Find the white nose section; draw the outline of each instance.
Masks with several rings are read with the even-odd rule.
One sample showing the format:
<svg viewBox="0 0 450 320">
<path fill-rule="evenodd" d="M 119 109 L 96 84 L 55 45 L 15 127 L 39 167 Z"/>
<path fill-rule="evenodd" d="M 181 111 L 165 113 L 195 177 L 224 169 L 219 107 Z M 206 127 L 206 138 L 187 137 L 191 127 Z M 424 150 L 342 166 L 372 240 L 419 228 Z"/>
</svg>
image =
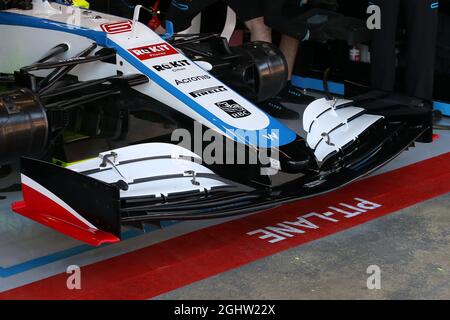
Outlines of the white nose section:
<svg viewBox="0 0 450 320">
<path fill-rule="evenodd" d="M 341 105 L 350 103 L 353 101 L 341 99 L 328 101 L 324 98 L 312 102 L 306 109 L 303 116 L 303 123 L 304 129 L 307 133 L 307 144 L 314 152 L 316 158 L 319 163 L 324 162 L 328 158 L 356 140 L 361 134 L 372 126 L 384 117 L 367 114 L 365 109 L 358 107 Z"/>
</svg>

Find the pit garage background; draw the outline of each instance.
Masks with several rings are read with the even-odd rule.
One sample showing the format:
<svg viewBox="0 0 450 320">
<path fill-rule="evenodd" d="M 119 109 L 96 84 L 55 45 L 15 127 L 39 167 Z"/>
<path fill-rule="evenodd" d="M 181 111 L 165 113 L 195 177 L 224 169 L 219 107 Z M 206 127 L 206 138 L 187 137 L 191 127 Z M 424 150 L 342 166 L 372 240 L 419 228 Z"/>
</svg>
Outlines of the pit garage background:
<svg viewBox="0 0 450 320">
<path fill-rule="evenodd" d="M 329 87 L 333 93 L 349 96 L 354 96 L 368 91 L 370 87 L 370 43 L 367 39 L 367 31 L 360 27 L 348 31 L 348 37 L 355 41 L 345 41 L 341 39 L 329 40 L 325 43 L 319 43 L 317 40 L 302 42 L 295 72 L 294 83 L 304 88 L 323 90 L 322 79 L 326 70 L 331 67 L 332 71 L 329 77 L 330 82 Z M 437 50 L 437 59 L 435 69 L 435 109 L 450 117 L 450 93 L 447 88 L 450 80 L 450 0 L 439 0 L 439 20 Z M 201 32 L 221 32 L 226 20 L 227 9 L 225 4 L 219 1 L 205 10 L 201 16 Z M 368 16 L 367 11 L 368 1 L 351 1 L 339 0 L 339 13 L 347 17 L 352 17 L 361 20 L 363 27 Z M 109 11 L 124 16 L 132 17 L 132 10 L 122 1 L 98 0 L 92 3 L 92 8 L 103 11 Z M 405 49 L 406 36 L 402 29 L 400 20 L 397 45 L 398 51 L 398 71 L 397 90 L 402 90 L 405 62 Z M 244 26 L 238 22 L 234 41 L 249 40 L 249 35 Z M 161 0 L 159 5 L 162 21 L 170 1 L 166 0 Z M 145 1 L 129 0 L 131 4 L 145 3 Z M 351 49 L 357 49 L 357 60 L 351 53 Z M 149 16 L 144 15 L 143 20 L 148 20 Z M 152 5 L 154 1 L 148 1 L 148 6 Z M 276 42 L 277 36 L 276 31 L 274 37 Z M 358 39 L 364 40 L 359 43 Z"/>
</svg>

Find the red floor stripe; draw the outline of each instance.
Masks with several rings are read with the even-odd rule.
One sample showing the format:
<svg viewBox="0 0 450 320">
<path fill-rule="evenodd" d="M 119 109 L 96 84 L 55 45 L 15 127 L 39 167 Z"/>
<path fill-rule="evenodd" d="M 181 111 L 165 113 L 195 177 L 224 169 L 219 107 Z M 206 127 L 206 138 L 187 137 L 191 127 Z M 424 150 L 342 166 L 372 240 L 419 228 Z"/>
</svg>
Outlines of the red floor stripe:
<svg viewBox="0 0 450 320">
<path fill-rule="evenodd" d="M 357 182 L 338 191 L 310 199 L 301 201 L 272 210 L 201 230 L 142 249 L 90 265 L 82 268 L 82 290 L 70 291 L 66 288 L 67 274 L 62 274 L 12 290 L 0 294 L 0 299 L 147 299 L 237 267 L 276 253 L 355 226 L 443 194 L 450 192 L 450 153 L 380 175 Z M 333 222 L 315 218 L 308 219 L 321 227 L 318 229 L 304 229 L 307 233 L 295 235 L 281 242 L 271 243 L 246 233 L 285 221 L 295 221 L 297 217 L 312 212 L 323 213 L 327 211 L 329 206 L 337 207 L 340 203 L 353 204 L 357 202 L 354 198 L 361 198 L 383 205 L 378 208 L 349 219 L 334 215 L 340 222 Z"/>
</svg>

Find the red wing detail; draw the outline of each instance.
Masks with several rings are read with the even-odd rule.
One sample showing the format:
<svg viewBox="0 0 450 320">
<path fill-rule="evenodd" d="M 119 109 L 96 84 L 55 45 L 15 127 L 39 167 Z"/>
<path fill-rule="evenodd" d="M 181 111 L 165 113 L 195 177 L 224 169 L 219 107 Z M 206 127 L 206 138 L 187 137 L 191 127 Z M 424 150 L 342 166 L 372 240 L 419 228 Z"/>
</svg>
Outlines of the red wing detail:
<svg viewBox="0 0 450 320">
<path fill-rule="evenodd" d="M 78 240 L 82 241 L 94 246 L 98 246 L 107 243 L 112 243 L 119 242 L 120 239 L 109 233 L 91 228 L 77 218 L 64 208 L 41 193 L 24 184 L 22 185 L 23 191 L 24 201 L 13 203 L 12 207 L 13 211 L 56 230 Z"/>
</svg>

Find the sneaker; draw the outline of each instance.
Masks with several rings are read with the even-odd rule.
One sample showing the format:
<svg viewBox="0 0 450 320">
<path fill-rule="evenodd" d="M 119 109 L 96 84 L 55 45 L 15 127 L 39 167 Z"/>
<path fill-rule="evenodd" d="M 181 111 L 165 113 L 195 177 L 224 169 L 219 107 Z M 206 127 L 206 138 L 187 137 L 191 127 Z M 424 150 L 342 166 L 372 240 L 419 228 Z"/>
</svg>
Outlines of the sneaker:
<svg viewBox="0 0 450 320">
<path fill-rule="evenodd" d="M 314 101 L 315 99 L 314 97 L 310 96 L 304 94 L 303 90 L 296 87 L 292 85 L 293 84 L 289 81 L 285 87 L 276 97 L 280 99 L 284 102 L 292 103 L 297 104 L 302 104 L 307 105 Z"/>
<path fill-rule="evenodd" d="M 259 104 L 260 108 L 270 115 L 276 118 L 290 120 L 294 120 L 299 119 L 299 114 L 296 112 L 289 109 L 283 105 L 279 99 L 275 99 L 273 98 L 260 103 Z"/>
</svg>

